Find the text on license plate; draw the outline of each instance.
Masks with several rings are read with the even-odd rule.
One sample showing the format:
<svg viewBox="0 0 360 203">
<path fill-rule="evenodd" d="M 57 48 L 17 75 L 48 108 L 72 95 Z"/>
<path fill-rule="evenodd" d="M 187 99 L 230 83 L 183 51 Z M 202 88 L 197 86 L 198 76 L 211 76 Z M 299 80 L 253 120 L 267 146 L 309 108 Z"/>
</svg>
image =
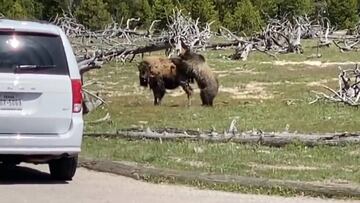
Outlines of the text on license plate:
<svg viewBox="0 0 360 203">
<path fill-rule="evenodd" d="M 21 110 L 22 108 L 22 103 L 21 99 L 16 98 L 12 96 L 3 96 L 1 97 L 0 98 L 0 110 Z"/>
</svg>

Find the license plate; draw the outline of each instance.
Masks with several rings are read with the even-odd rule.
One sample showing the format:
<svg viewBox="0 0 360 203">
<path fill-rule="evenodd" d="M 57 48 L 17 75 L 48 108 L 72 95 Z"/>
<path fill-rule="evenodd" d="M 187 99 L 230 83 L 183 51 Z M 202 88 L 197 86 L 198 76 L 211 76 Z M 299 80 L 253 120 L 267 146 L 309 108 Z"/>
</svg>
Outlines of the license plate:
<svg viewBox="0 0 360 203">
<path fill-rule="evenodd" d="M 21 99 L 16 96 L 18 95 L 0 95 L 0 110 L 22 110 L 22 103 Z"/>
</svg>

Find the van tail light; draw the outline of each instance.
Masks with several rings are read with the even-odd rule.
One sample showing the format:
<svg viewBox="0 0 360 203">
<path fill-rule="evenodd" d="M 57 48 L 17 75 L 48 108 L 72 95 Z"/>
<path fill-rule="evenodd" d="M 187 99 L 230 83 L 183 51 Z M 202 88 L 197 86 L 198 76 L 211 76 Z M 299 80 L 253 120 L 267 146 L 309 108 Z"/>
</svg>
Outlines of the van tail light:
<svg viewBox="0 0 360 203">
<path fill-rule="evenodd" d="M 82 108 L 82 103 L 83 99 L 82 94 L 82 85 L 81 80 L 77 80 L 77 79 L 75 80 L 71 80 L 72 87 L 72 91 L 73 107 L 73 113 L 77 113 L 81 112 Z"/>
</svg>

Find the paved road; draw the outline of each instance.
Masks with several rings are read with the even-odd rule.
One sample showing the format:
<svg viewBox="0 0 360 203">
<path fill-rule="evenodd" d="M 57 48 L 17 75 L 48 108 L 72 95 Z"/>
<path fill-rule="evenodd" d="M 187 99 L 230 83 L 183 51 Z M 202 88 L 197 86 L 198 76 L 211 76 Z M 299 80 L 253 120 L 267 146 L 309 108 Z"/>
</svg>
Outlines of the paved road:
<svg viewBox="0 0 360 203">
<path fill-rule="evenodd" d="M 0 202 L 4 202 L 8 203 L 17 202 L 53 203 L 62 202 L 66 203 L 73 202 L 79 203 L 84 202 L 88 203 L 117 202 L 126 202 L 131 203 L 135 202 L 166 203 L 231 203 L 304 203 L 360 202 L 360 201 L 341 201 L 305 198 L 287 198 L 240 194 L 200 190 L 188 187 L 150 184 L 123 177 L 110 174 L 95 172 L 80 168 L 72 182 L 51 182 L 46 165 L 41 166 L 27 165 L 21 165 L 21 167 L 17 167 L 10 170 L 0 168 Z"/>
</svg>

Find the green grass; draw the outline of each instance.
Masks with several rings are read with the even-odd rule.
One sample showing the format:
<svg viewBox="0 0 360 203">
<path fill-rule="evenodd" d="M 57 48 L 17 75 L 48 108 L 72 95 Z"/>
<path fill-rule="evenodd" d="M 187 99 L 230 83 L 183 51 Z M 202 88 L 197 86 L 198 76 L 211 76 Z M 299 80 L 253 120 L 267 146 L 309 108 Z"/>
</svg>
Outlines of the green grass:
<svg viewBox="0 0 360 203">
<path fill-rule="evenodd" d="M 137 162 L 163 168 L 168 168 L 189 171 L 195 171 L 219 174 L 226 174 L 255 177 L 289 180 L 332 182 L 334 183 L 346 181 L 358 184 L 360 183 L 360 168 L 358 167 L 360 158 L 360 151 L 358 146 L 335 147 L 323 146 L 311 148 L 299 145 L 292 145 L 282 148 L 274 148 L 262 146 L 255 146 L 226 143 L 187 142 L 168 142 L 148 141 L 144 140 L 140 141 L 133 141 L 121 139 L 111 139 L 91 138 L 87 137 L 84 142 L 82 155 L 87 157 L 114 160 L 121 160 Z"/>
<path fill-rule="evenodd" d="M 138 101 L 139 105 L 143 106 L 141 111 L 137 106 L 115 106 L 109 110 L 116 113 L 112 113 L 112 122 L 97 124 L 99 125 L 87 125 L 87 131 L 96 132 L 111 131 L 114 129 L 121 129 L 140 126 L 151 126 L 152 128 L 175 127 L 186 129 L 210 129 L 213 127 L 219 131 L 228 127 L 232 119 L 237 118 L 241 130 L 250 130 L 254 128 L 260 128 L 264 131 L 280 131 L 284 130 L 286 125 L 289 125 L 289 131 L 308 132 L 318 131 L 321 132 L 335 132 L 354 131 L 358 130 L 358 122 L 360 115 L 353 115 L 353 109 L 343 106 L 315 104 L 310 106 L 305 101 L 296 101 L 291 105 L 287 105 L 285 100 L 280 103 L 243 103 L 239 102 L 218 106 L 213 109 L 197 107 L 186 108 L 184 107 L 169 107 L 153 108 L 151 104 L 146 104 L 146 101 Z M 131 99 L 126 100 L 122 100 L 121 103 L 125 103 Z"/>
<path fill-rule="evenodd" d="M 123 128 L 147 126 L 152 128 L 159 127 L 171 127 L 193 129 L 209 129 L 213 127 L 220 131 L 228 127 L 232 119 L 238 118 L 239 128 L 245 130 L 256 128 L 266 131 L 282 131 L 286 125 L 290 125 L 290 131 L 307 132 L 360 131 L 356 121 L 360 119 L 357 108 L 353 108 L 339 104 L 334 104 L 322 102 L 312 105 L 307 104 L 315 97 L 310 90 L 324 90 L 318 85 L 323 84 L 336 88 L 338 70 L 337 66 L 317 67 L 303 65 L 283 66 L 278 66 L 270 64 L 262 64 L 263 55 L 256 53 L 246 62 L 223 59 L 224 55 L 230 55 L 230 50 L 210 51 L 205 53 L 209 63 L 216 73 L 220 76 L 219 80 L 222 88 L 232 88 L 235 92 L 230 93 L 221 91 L 216 99 L 214 108 L 204 108 L 200 106 L 199 94 L 195 93 L 192 107 L 186 108 L 187 99 L 185 94 L 176 97 L 166 94 L 162 106 L 154 107 L 152 92 L 148 89 L 144 89 L 139 86 L 136 66 L 140 59 L 132 63 L 120 64 L 109 64 L 102 69 L 93 71 L 87 74 L 85 81 L 95 80 L 99 83 L 86 87 L 99 94 L 110 104 L 104 108 L 96 110 L 85 117 L 87 121 L 96 120 L 109 112 L 112 118 L 110 122 L 86 125 L 86 132 L 97 132 L 112 131 Z M 330 48 L 332 57 L 326 59 L 333 61 L 339 57 L 351 59 L 353 53 L 341 54 L 334 48 Z M 291 54 L 280 56 L 287 60 L 293 60 Z M 299 58 L 303 56 L 295 55 Z"/>
<path fill-rule="evenodd" d="M 153 107 L 153 97 L 150 90 L 139 88 L 136 64 L 140 61 L 139 57 L 134 63 L 114 63 L 106 65 L 103 69 L 92 71 L 86 75 L 85 82 L 98 81 L 86 88 L 97 93 L 106 100 L 108 104 L 85 116 L 85 121 L 92 121 L 102 117 L 109 112 L 111 116 L 111 121 L 94 124 L 86 123 L 85 132 L 113 132 L 119 129 L 134 127 L 200 129 L 207 130 L 213 127 L 220 132 L 227 128 L 233 119 L 237 119 L 239 130 L 260 129 L 264 131 L 283 131 L 287 125 L 290 132 L 355 132 L 360 130 L 358 122 L 360 118 L 359 110 L 345 105 L 321 102 L 311 105 L 307 104 L 313 100 L 312 90 L 323 90 L 319 85 L 324 84 L 336 89 L 338 69 L 336 65 L 325 67 L 308 66 L 303 64 L 279 66 L 272 64 L 273 59 L 266 55 L 259 53 L 251 54 L 248 61 L 233 61 L 226 58 L 233 52 L 228 50 L 208 51 L 204 53 L 210 65 L 219 77 L 221 88 L 236 90 L 232 92 L 220 91 L 213 108 L 200 107 L 199 93 L 195 93 L 192 106 L 186 107 L 187 99 L 185 94 L 178 96 L 165 95 L 162 106 Z M 336 182 L 347 181 L 360 184 L 360 152 L 358 146 L 330 147 L 325 146 L 310 148 L 299 145 L 293 145 L 282 148 L 274 148 L 259 146 L 240 145 L 231 143 L 221 144 L 198 142 L 178 142 L 134 141 L 118 139 L 92 138 L 84 138 L 82 155 L 91 158 L 132 161 L 165 168 L 221 174 L 228 174 L 257 177 L 307 181 Z M 231 191 L 286 195 L 295 193 L 279 188 L 267 190 L 256 188 L 244 188 L 234 185 L 210 185 L 195 181 L 184 183 L 201 187 Z M 321 50 L 323 58 L 314 60 L 336 62 L 357 61 L 358 53 L 340 53 L 336 47 Z M 313 41 L 305 41 L 305 55 L 286 54 L 288 55 L 279 55 L 279 59 L 285 61 L 302 61 L 317 50 L 311 49 Z M 148 177 L 151 182 L 171 181 Z"/>
</svg>

